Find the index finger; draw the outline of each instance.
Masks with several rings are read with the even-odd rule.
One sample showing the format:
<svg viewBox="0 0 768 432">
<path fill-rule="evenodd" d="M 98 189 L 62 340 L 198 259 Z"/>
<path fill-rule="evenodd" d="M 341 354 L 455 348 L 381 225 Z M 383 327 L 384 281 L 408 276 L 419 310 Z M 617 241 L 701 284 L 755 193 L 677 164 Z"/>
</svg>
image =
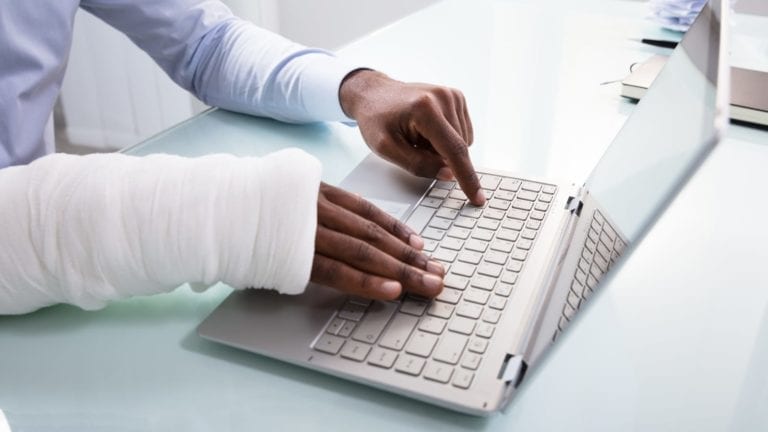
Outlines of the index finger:
<svg viewBox="0 0 768 432">
<path fill-rule="evenodd" d="M 416 123 L 416 127 L 419 133 L 425 137 L 436 151 L 444 158 L 454 174 L 461 188 L 473 204 L 480 206 L 484 204 L 486 200 L 477 175 L 469 156 L 468 146 L 443 116 L 438 116 L 425 121 Z"/>
</svg>

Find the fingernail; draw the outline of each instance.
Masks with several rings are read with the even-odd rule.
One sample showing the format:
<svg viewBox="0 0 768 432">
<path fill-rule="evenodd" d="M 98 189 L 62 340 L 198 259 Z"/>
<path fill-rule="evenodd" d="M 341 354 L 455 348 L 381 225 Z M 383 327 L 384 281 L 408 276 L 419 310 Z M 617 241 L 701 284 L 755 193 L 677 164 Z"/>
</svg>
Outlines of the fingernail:
<svg viewBox="0 0 768 432">
<path fill-rule="evenodd" d="M 381 290 L 387 297 L 391 298 L 395 298 L 400 295 L 402 288 L 401 284 L 396 281 L 385 281 L 381 286 Z"/>
<path fill-rule="evenodd" d="M 443 281 L 441 277 L 435 275 L 430 273 L 425 273 L 422 278 L 424 286 L 431 290 L 435 290 L 436 291 L 441 289 L 443 285 Z"/>
<path fill-rule="evenodd" d="M 440 180 L 447 181 L 454 180 L 454 176 L 452 170 L 448 167 L 442 167 L 437 173 L 436 177 Z"/>
<path fill-rule="evenodd" d="M 480 205 L 484 204 L 486 200 L 485 194 L 483 190 L 479 189 L 475 195 L 474 202 Z"/>
<path fill-rule="evenodd" d="M 429 260 L 427 263 L 426 268 L 429 273 L 432 273 L 440 276 L 444 275 L 445 271 L 443 266 L 438 262 L 433 260 Z"/>
<path fill-rule="evenodd" d="M 409 237 L 409 244 L 414 248 L 419 250 L 423 249 L 424 245 L 424 243 L 423 239 L 419 236 L 415 234 L 411 234 Z"/>
</svg>

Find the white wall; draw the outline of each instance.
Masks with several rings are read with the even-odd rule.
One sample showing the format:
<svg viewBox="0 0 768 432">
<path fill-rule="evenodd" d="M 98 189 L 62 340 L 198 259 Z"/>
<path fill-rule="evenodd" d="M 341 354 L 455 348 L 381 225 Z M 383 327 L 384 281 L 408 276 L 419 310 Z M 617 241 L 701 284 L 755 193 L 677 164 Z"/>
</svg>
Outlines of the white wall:
<svg viewBox="0 0 768 432">
<path fill-rule="evenodd" d="M 329 49 L 333 49 L 355 40 L 372 31 L 424 7 L 437 2 L 439 0 L 364 0 L 360 1 L 342 0 L 279 0 L 279 32 L 289 38 L 305 44 Z"/>
<path fill-rule="evenodd" d="M 74 145 L 103 150 L 119 149 L 147 138 L 201 111 L 204 107 L 186 92 L 178 87 L 140 50 L 124 36 L 89 14 L 80 11 L 77 16 L 72 50 L 60 100 L 65 126 L 57 126 L 57 140 L 65 140 Z M 329 49 L 337 48 L 416 10 L 433 3 L 438 0 L 372 0 L 355 2 L 348 0 L 224 0 L 236 14 L 257 24 L 304 44 Z"/>
</svg>

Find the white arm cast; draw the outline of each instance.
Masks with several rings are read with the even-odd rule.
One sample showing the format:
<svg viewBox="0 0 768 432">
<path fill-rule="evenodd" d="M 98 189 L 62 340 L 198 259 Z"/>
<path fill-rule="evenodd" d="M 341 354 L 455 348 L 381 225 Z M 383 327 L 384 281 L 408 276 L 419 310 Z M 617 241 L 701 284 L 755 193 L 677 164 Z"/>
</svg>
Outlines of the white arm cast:
<svg viewBox="0 0 768 432">
<path fill-rule="evenodd" d="M 213 155 L 191 159 L 167 155 L 136 157 L 119 154 L 76 156 L 56 154 L 45 157 L 27 165 L 0 169 L 0 314 L 22 314 L 54 303 L 70 303 L 86 309 L 101 308 L 110 300 L 169 291 L 186 282 L 212 284 L 221 281 L 236 288 L 256 287 L 273 288 L 288 294 L 302 293 L 309 279 L 314 251 L 317 198 L 321 172 L 319 161 L 298 150 L 284 150 L 262 158 Z"/>
</svg>

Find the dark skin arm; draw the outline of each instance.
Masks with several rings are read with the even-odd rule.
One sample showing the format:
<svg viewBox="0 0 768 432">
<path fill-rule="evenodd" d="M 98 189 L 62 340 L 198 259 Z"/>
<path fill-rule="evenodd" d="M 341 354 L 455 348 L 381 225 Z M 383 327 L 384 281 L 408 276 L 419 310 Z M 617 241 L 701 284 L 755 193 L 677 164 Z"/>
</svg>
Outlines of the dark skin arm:
<svg viewBox="0 0 768 432">
<path fill-rule="evenodd" d="M 457 181 L 473 205 L 484 205 L 485 199 L 467 150 L 473 139 L 472 126 L 463 95 L 458 90 L 426 84 L 404 83 L 394 80 L 379 72 L 359 69 L 348 75 L 343 82 L 339 94 L 342 107 L 347 114 L 356 120 L 365 141 L 376 154 L 418 176 Z M 427 297 L 434 297 L 442 291 L 444 269 L 438 262 L 430 260 L 422 251 L 424 242 L 413 230 L 360 197 L 323 183 L 320 187 L 318 202 L 318 223 L 312 281 L 336 288 L 344 292 L 374 299 L 389 300 L 399 297 L 404 291 Z"/>
</svg>

